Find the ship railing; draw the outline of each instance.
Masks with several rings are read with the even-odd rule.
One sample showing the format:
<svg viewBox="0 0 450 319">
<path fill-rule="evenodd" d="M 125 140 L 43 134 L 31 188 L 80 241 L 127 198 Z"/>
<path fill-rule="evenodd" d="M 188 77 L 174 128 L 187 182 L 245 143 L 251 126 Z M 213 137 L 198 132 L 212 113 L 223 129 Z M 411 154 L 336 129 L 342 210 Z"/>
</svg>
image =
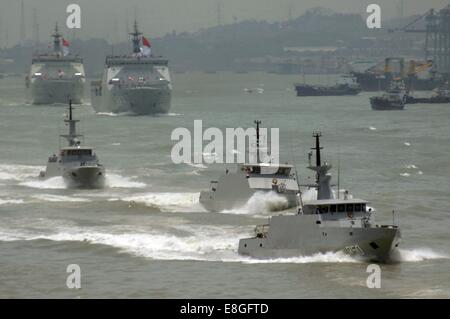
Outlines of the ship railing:
<svg viewBox="0 0 450 319">
<path fill-rule="evenodd" d="M 257 225 L 255 228 L 255 234 L 257 238 L 266 238 L 269 230 L 270 225 L 268 224 L 264 224 L 262 225 Z"/>
</svg>

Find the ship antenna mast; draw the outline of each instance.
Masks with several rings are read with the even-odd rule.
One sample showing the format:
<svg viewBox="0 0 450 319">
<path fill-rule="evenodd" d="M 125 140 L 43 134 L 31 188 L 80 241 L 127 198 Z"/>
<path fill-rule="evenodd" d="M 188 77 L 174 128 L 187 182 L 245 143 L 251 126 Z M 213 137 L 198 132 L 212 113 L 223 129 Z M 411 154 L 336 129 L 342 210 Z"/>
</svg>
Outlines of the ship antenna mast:
<svg viewBox="0 0 450 319">
<path fill-rule="evenodd" d="M 321 166 L 321 151 L 322 147 L 320 147 L 320 137 L 323 135 L 319 132 L 315 132 L 314 134 L 313 132 L 313 137 L 315 138 L 316 142 L 316 146 L 313 148 L 316 152 L 316 166 L 319 167 Z"/>
<path fill-rule="evenodd" d="M 54 39 L 54 52 L 59 53 L 61 52 L 61 41 L 60 43 L 61 34 L 59 32 L 58 27 L 58 23 L 56 23 L 55 27 L 55 31 L 53 35 L 52 36 Z"/>
<path fill-rule="evenodd" d="M 143 33 L 139 32 L 138 27 L 137 20 L 135 20 L 134 25 L 134 32 L 130 33 L 131 37 L 132 35 L 133 49 L 133 53 L 135 53 L 136 54 L 141 52 L 140 43 L 140 36 Z"/>
<path fill-rule="evenodd" d="M 67 135 L 62 135 L 60 136 L 66 138 L 69 143 L 69 146 L 77 146 L 81 143 L 80 142 L 77 138 L 77 137 L 82 136 L 77 134 L 76 129 L 76 123 L 80 121 L 78 120 L 74 120 L 73 117 L 73 112 L 72 101 L 70 98 L 69 103 L 69 118 L 64 120 L 65 122 L 69 124 L 69 134 Z"/>
<path fill-rule="evenodd" d="M 258 164 L 261 163 L 260 158 L 260 130 L 259 126 L 261 123 L 261 121 L 259 120 L 255 120 L 254 122 L 256 125 L 256 138 L 257 158 L 257 162 Z"/>
</svg>

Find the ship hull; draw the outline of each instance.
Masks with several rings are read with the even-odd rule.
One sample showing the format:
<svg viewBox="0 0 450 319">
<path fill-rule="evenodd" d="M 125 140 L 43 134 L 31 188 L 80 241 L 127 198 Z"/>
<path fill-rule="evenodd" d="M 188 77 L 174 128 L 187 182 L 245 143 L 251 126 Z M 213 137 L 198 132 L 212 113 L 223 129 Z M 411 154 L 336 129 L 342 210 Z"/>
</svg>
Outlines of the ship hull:
<svg viewBox="0 0 450 319">
<path fill-rule="evenodd" d="M 238 253 L 243 255 L 261 259 L 288 258 L 303 256 L 308 256 L 319 253 L 336 252 L 342 252 L 364 260 L 387 262 L 391 261 L 392 254 L 398 246 L 401 240 L 401 234 L 399 229 L 395 227 L 376 227 L 364 228 L 331 226 L 331 227 L 324 226 L 316 223 L 316 216 L 292 216 L 286 219 L 286 216 L 281 216 L 270 228 L 268 235 L 264 238 L 254 238 L 240 239 L 239 244 Z M 272 221 L 277 218 L 273 216 Z"/>
<path fill-rule="evenodd" d="M 81 167 L 69 169 L 65 169 L 63 174 L 63 178 L 68 188 L 83 188 L 90 189 L 103 188 L 105 185 L 105 172 L 103 167 L 93 166 L 91 167 Z"/>
<path fill-rule="evenodd" d="M 407 99 L 407 104 L 415 104 L 419 103 L 430 104 L 446 104 L 450 103 L 450 97 L 439 97 L 421 98 L 417 98 L 411 97 Z"/>
<path fill-rule="evenodd" d="M 42 179 L 47 179 L 55 177 L 62 177 L 67 188 L 71 188 L 88 189 L 92 189 L 103 188 L 105 185 L 105 170 L 103 166 L 80 166 L 64 167 L 55 162 L 56 163 L 48 163 L 46 171 L 41 172 L 39 177 Z"/>
<path fill-rule="evenodd" d="M 370 103 L 371 101 L 371 106 L 373 110 L 404 110 L 405 104 L 403 103 L 394 103 L 382 98 L 371 98 Z"/>
<path fill-rule="evenodd" d="M 362 89 L 356 88 L 350 88 L 348 87 L 344 88 L 334 87 L 316 87 L 308 85 L 296 85 L 295 88 L 298 96 L 341 96 L 356 95 L 360 93 Z"/>
<path fill-rule="evenodd" d="M 36 105 L 45 104 L 53 104 L 58 103 L 67 104 L 71 98 L 73 104 L 81 104 L 83 99 L 84 91 L 84 84 L 82 81 L 60 80 L 41 80 L 33 82 L 30 87 L 31 93 L 31 97 L 32 103 Z"/>
<path fill-rule="evenodd" d="M 381 78 L 377 78 L 377 75 L 368 73 L 353 73 L 357 80 L 363 91 L 384 91 L 388 89 L 390 85 L 392 78 L 388 76 Z M 413 78 L 405 80 L 409 89 L 420 91 L 428 91 L 432 90 L 441 85 L 444 81 L 436 79 L 424 79 Z"/>
<path fill-rule="evenodd" d="M 167 114 L 169 112 L 171 104 L 171 89 L 168 84 L 167 86 L 156 86 L 127 88 L 115 88 L 108 92 L 103 96 L 94 96 L 92 99 L 92 106 L 96 112 L 115 113 L 129 113 L 137 115 Z"/>
</svg>

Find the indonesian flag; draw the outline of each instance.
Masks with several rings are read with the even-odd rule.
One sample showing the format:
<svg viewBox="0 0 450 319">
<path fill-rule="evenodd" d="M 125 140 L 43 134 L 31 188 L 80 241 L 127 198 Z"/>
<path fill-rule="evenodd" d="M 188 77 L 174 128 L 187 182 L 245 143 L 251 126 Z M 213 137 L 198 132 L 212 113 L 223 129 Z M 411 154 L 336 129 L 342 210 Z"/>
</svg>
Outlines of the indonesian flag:
<svg viewBox="0 0 450 319">
<path fill-rule="evenodd" d="M 66 39 L 62 38 L 63 50 L 63 55 L 66 56 L 69 54 L 69 49 L 70 43 Z"/>
<path fill-rule="evenodd" d="M 151 55 L 151 44 L 149 40 L 147 38 L 143 37 L 142 38 L 143 47 L 141 48 L 143 56 L 147 56 L 147 57 Z"/>
</svg>

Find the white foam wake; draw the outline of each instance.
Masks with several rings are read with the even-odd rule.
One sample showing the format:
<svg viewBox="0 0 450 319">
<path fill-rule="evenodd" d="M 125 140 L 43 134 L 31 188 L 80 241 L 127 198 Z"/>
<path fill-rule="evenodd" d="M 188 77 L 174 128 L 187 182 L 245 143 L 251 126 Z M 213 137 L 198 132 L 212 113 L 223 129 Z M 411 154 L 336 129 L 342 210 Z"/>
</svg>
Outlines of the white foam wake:
<svg viewBox="0 0 450 319">
<path fill-rule="evenodd" d="M 147 185 L 144 183 L 135 181 L 128 177 L 124 177 L 120 175 L 106 173 L 106 187 L 113 188 L 143 188 Z"/>
<path fill-rule="evenodd" d="M 125 233 L 121 232 L 115 233 L 100 231 L 90 231 L 86 229 L 63 229 L 55 234 L 43 235 L 18 234 L 17 232 L 4 232 L 0 230 L 0 241 L 33 240 L 44 239 L 54 241 L 69 241 L 82 242 L 88 244 L 99 244 L 114 247 L 123 252 L 138 256 L 161 260 L 188 260 L 234 262 L 250 264 L 272 263 L 297 263 L 301 264 L 310 263 L 352 263 L 360 261 L 342 253 L 321 253 L 308 256 L 301 256 L 290 258 L 258 259 L 242 256 L 237 253 L 238 239 L 249 235 L 234 227 L 228 226 L 223 227 L 199 225 L 191 226 L 188 236 L 178 236 L 171 234 L 153 231 L 149 233 Z M 187 228 L 180 227 L 185 232 Z"/>
<path fill-rule="evenodd" d="M 20 183 L 20 185 L 29 187 L 33 188 L 44 189 L 66 189 L 67 187 L 63 179 L 64 178 L 57 176 L 59 177 L 55 177 L 43 180 L 36 179 L 36 180 L 27 181 Z"/>
<path fill-rule="evenodd" d="M 130 203 L 130 205 L 142 205 L 155 208 L 163 212 L 204 212 L 204 210 L 199 203 L 199 193 L 147 193 L 123 198 L 120 200 L 126 201 Z"/>
<path fill-rule="evenodd" d="M 243 207 L 237 209 L 229 210 L 225 210 L 221 213 L 235 214 L 248 215 L 262 216 L 264 213 L 284 210 L 288 208 L 288 202 L 286 198 L 280 195 L 273 192 L 256 192 L 247 202 Z"/>
<path fill-rule="evenodd" d="M 31 197 L 39 201 L 54 202 L 89 202 L 90 200 L 85 198 L 69 196 L 56 195 L 48 194 L 37 194 L 39 195 L 34 195 Z"/>
<path fill-rule="evenodd" d="M 413 249 L 400 249 L 393 255 L 393 260 L 403 262 L 419 262 L 427 260 L 440 259 L 450 259 L 450 256 L 440 253 L 436 252 L 431 249 L 427 248 L 417 248 Z"/>
<path fill-rule="evenodd" d="M 24 202 L 24 200 L 22 199 L 11 199 L 7 198 L 9 199 L 0 199 L 0 205 L 4 205 L 19 204 L 23 204 Z"/>
<path fill-rule="evenodd" d="M 29 178 L 38 176 L 40 171 L 44 169 L 44 167 L 40 166 L 17 165 L 1 164 L 0 167 L 0 180 L 4 180 L 23 181 Z"/>
</svg>

